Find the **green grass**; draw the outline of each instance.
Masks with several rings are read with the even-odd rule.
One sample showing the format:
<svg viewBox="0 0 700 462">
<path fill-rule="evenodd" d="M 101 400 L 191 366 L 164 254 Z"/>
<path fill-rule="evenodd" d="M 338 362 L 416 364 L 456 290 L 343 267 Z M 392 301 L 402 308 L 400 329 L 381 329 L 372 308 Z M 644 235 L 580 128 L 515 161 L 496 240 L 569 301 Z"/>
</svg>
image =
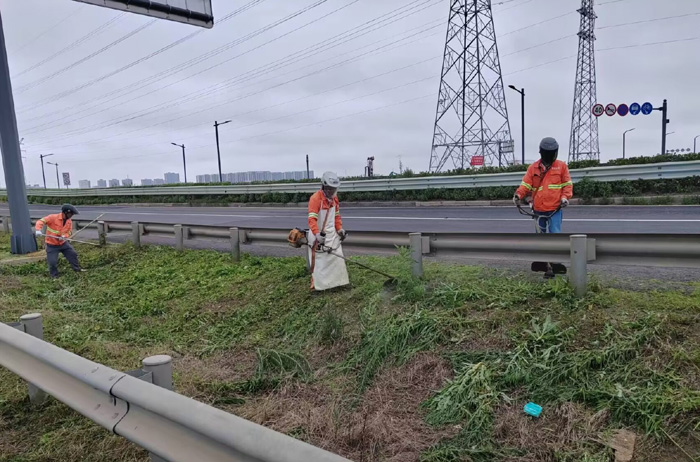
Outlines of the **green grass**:
<svg viewBox="0 0 700 462">
<path fill-rule="evenodd" d="M 0 279 L 0 320 L 9 322 L 28 312 L 43 312 L 47 341 L 119 370 L 137 369 L 142 358 L 160 353 L 175 357 L 175 387 L 184 394 L 283 431 L 356 460 L 379 461 L 403 453 L 424 461 L 495 460 L 611 461 L 610 450 L 601 443 L 605 435 L 625 426 L 636 431 L 650 450 L 637 454 L 638 460 L 669 461 L 683 457 L 666 433 L 693 455 L 700 456 L 697 435 L 700 423 L 700 285 L 684 291 L 629 292 L 592 283 L 587 297 L 579 301 L 562 278 L 546 284 L 521 275 L 474 267 L 429 263 L 423 281 L 411 278 L 408 256 L 360 258 L 363 263 L 398 276 L 397 284 L 387 287 L 371 273 L 349 266 L 353 288 L 312 296 L 303 258 L 265 258 L 246 256 L 237 264 L 228 255 L 210 251 L 176 251 L 166 247 L 124 245 L 104 248 L 77 247 L 87 272 L 76 276 L 61 259 L 62 279 L 50 281 L 43 263 L 1 269 Z M 104 431 L 53 400 L 36 409 L 27 402 L 25 385 L 13 374 L 0 369 L 0 461 L 80 460 L 109 461 L 147 460 L 144 451 Z M 422 355 L 434 355 L 451 373 L 434 388 L 423 392 L 420 385 L 436 373 L 415 368 Z M 529 400 L 544 406 L 540 420 L 526 420 L 520 409 Z M 395 419 L 380 418 L 376 406 L 386 401 L 406 413 Z M 416 433 L 403 437 L 401 422 L 409 422 Z M 7 251 L 8 237 L 0 234 L 0 251 Z M 413 405 L 401 405 L 412 395 L 422 396 Z M 402 449 L 395 441 L 422 441 Z M 395 382 L 391 379 L 408 375 L 413 381 Z M 522 426 L 533 441 L 516 434 Z"/>
</svg>

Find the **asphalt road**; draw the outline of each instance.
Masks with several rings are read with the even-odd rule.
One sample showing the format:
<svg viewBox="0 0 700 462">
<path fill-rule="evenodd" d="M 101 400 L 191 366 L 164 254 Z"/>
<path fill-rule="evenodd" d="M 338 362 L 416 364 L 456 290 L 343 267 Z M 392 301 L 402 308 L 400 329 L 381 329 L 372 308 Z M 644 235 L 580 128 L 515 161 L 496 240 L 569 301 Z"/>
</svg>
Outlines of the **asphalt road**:
<svg viewBox="0 0 700 462">
<path fill-rule="evenodd" d="M 534 223 L 532 219 L 519 215 L 515 207 L 405 207 L 391 208 L 369 207 L 343 208 L 341 203 L 341 212 L 346 230 L 369 231 L 426 232 L 517 233 L 534 232 Z M 288 229 L 307 226 L 307 216 L 305 208 L 285 207 L 280 208 L 266 207 L 253 208 L 189 207 L 80 206 L 80 219 L 92 219 L 105 212 L 104 220 L 155 222 L 171 224 Z M 564 211 L 563 233 L 649 233 L 672 234 L 700 234 L 700 206 L 571 206 Z M 31 216 L 41 216 L 60 211 L 59 206 L 31 206 Z M 9 214 L 7 206 L 1 206 L 0 214 L 5 215 Z"/>
</svg>

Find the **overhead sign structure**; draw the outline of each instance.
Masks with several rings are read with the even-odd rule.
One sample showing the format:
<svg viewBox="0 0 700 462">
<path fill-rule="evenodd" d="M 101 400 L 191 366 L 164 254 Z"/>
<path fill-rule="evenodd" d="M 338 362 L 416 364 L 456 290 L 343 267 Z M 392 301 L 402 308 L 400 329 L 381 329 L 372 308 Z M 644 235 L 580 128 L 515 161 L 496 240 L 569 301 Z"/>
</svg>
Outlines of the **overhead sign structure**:
<svg viewBox="0 0 700 462">
<path fill-rule="evenodd" d="M 617 107 L 617 111 L 618 115 L 622 116 L 622 117 L 626 116 L 629 112 L 629 108 L 625 103 L 621 104 Z"/>
<path fill-rule="evenodd" d="M 639 114 L 641 110 L 641 108 L 640 104 L 635 102 L 636 103 L 631 104 L 629 108 L 629 111 L 631 115 L 635 116 Z"/>
<path fill-rule="evenodd" d="M 648 102 L 647 102 L 642 105 L 641 110 L 642 114 L 646 115 L 650 115 L 653 111 L 654 109 L 652 104 Z"/>
<path fill-rule="evenodd" d="M 602 116 L 605 112 L 605 107 L 601 104 L 597 104 L 593 106 L 592 111 L 595 116 L 598 117 Z"/>
<path fill-rule="evenodd" d="M 617 107 L 615 104 L 611 103 L 605 107 L 605 111 L 606 115 L 610 116 L 614 116 L 617 112 Z"/>
<path fill-rule="evenodd" d="M 212 9 L 212 0 L 74 0 L 81 2 L 104 7 L 180 22 L 207 28 L 212 28 L 214 24 L 214 19 Z"/>
<path fill-rule="evenodd" d="M 71 185 L 70 174 L 67 172 L 63 172 L 65 173 L 62 173 L 63 180 L 63 184 L 66 186 L 70 186 Z"/>
<path fill-rule="evenodd" d="M 471 158 L 470 165 L 473 166 L 483 166 L 484 164 L 484 156 L 474 156 Z"/>
</svg>

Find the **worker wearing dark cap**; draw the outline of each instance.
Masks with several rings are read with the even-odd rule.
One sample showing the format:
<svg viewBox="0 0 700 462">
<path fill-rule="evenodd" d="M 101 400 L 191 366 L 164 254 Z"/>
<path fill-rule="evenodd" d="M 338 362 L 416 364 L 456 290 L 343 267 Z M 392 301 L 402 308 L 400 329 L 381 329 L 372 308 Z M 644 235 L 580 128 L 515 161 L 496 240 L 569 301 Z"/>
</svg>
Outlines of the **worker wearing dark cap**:
<svg viewBox="0 0 700 462">
<path fill-rule="evenodd" d="M 62 253 L 76 272 L 84 272 L 80 265 L 77 253 L 71 245 L 68 240 L 72 234 L 72 222 L 71 218 L 78 213 L 77 209 L 73 206 L 69 204 L 62 205 L 61 213 L 49 215 L 37 221 L 36 226 L 36 236 L 45 237 L 47 258 L 51 278 L 56 278 L 59 276 L 58 267 L 58 255 Z M 41 233 L 44 226 L 46 227 L 46 233 Z"/>
</svg>

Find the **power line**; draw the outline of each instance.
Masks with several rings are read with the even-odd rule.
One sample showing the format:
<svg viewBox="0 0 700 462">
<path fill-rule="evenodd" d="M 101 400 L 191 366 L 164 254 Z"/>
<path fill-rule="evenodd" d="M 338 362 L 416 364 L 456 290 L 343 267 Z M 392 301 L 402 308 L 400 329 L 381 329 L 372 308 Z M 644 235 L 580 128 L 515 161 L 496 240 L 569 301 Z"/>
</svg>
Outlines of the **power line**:
<svg viewBox="0 0 700 462">
<path fill-rule="evenodd" d="M 126 119 L 105 125 L 101 125 L 90 127 L 83 129 L 82 133 L 86 133 L 95 129 L 105 128 L 106 126 L 110 126 L 128 121 L 154 113 L 162 110 L 168 107 L 177 106 L 181 104 L 186 100 L 198 100 L 205 96 L 216 92 L 224 88 L 215 88 L 213 89 L 209 89 L 197 92 L 192 96 L 181 98 L 173 102 L 167 103 L 162 103 L 158 105 L 142 110 L 140 114 L 132 116 Z M 323 17 L 315 20 L 287 33 L 280 36 L 240 55 L 230 58 L 233 59 L 248 53 L 265 45 L 275 41 L 293 32 L 309 25 L 323 18 Z M 336 40 L 343 39 L 343 35 L 349 34 L 356 34 L 358 30 L 361 31 L 364 25 L 363 26 L 359 26 L 347 32 L 338 35 L 331 40 Z M 172 83 L 161 88 L 158 90 L 165 88 L 174 84 L 192 77 L 192 75 L 188 77 L 177 82 Z M 308 50 L 312 50 L 319 47 L 319 44 L 316 44 L 306 49 Z M 398 15 L 394 14 L 385 18 L 380 20 L 386 22 L 386 20 Z M 233 84 L 241 81 L 235 76 L 233 79 L 229 79 L 229 81 L 234 80 Z M 332 41 L 327 40 L 320 42 L 320 46 L 324 46 L 324 42 L 331 43 L 332 45 Z M 79 131 L 74 131 L 65 135 L 66 136 L 78 134 Z M 374 20 L 370 21 L 364 24 L 370 24 L 376 22 L 378 18 Z M 436 1 L 434 0 L 429 0 L 427 1 L 423 1 L 424 4 Z M 276 69 L 269 69 L 264 72 L 268 73 Z M 230 87 L 232 84 L 228 83 L 223 87 Z M 245 80 L 249 80 L 256 76 L 250 76 Z M 346 7 L 353 3 L 354 3 L 358 0 L 356 0 L 351 3 L 344 6 Z M 327 16 L 339 10 L 334 10 L 334 11 L 326 15 Z M 419 10 L 409 14 L 414 14 L 420 11 Z M 257 73 L 257 76 L 264 74 Z M 221 87 L 222 83 L 216 86 Z M 211 110 L 211 105 L 207 108 Z M 390 23 L 396 21 L 388 21 Z M 289 60 L 288 56 L 285 60 Z M 344 41 L 349 41 L 349 37 L 348 39 Z M 198 74 L 203 72 L 201 70 Z M 275 66 L 278 68 L 281 66 Z M 238 79 L 238 82 L 234 81 Z M 398 20 L 404 18 L 399 18 Z M 304 51 L 302 49 L 302 54 Z M 403 17 L 407 17 L 407 15 Z M 292 58 L 294 57 L 292 54 Z"/>
<path fill-rule="evenodd" d="M 199 29 L 154 52 L 128 64 L 118 69 L 79 86 L 48 98 L 37 103 L 30 107 L 16 111 L 20 114 L 59 100 L 111 77 L 154 57 L 179 45 L 204 32 L 204 29 Z M 230 16 L 217 21 L 219 24 L 248 9 L 260 3 L 265 0 L 253 0 L 229 15 Z"/>
<path fill-rule="evenodd" d="M 141 25 L 107 45 L 96 51 L 61 69 L 25 85 L 18 87 L 16 91 L 18 93 L 22 93 L 38 86 L 45 82 L 54 78 L 80 65 L 81 65 L 99 55 L 148 28 L 160 20 L 161 19 L 152 19 Z"/>
<path fill-rule="evenodd" d="M 53 54 L 36 64 L 12 76 L 13 79 L 17 78 L 53 60 L 63 54 L 79 46 L 90 39 L 100 34 L 125 17 L 129 13 L 120 13 L 82 37 L 73 42 L 57 52 Z"/>
<path fill-rule="evenodd" d="M 620 24 L 598 27 L 597 30 L 601 30 L 625 26 L 642 24 L 681 18 L 695 16 L 700 15 L 700 12 L 694 12 L 690 13 L 660 18 L 654 18 L 650 19 L 631 22 Z"/>
</svg>

